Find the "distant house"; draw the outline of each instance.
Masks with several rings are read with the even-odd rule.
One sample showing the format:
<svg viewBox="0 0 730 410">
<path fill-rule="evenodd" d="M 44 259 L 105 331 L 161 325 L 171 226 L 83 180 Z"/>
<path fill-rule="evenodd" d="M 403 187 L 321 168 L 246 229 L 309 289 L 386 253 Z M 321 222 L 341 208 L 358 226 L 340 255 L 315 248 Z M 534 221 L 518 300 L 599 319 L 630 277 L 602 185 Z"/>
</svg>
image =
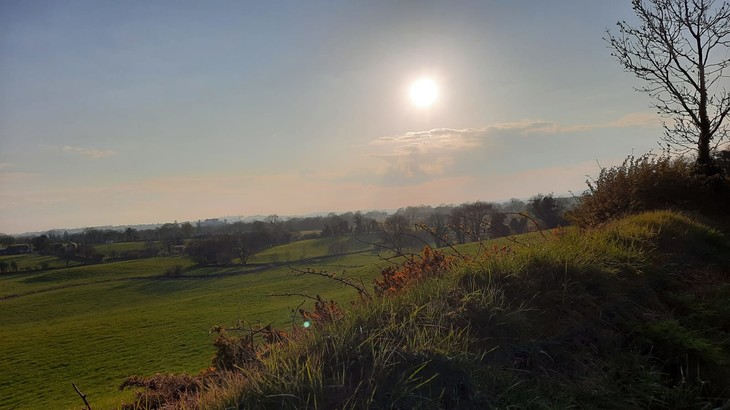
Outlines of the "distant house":
<svg viewBox="0 0 730 410">
<path fill-rule="evenodd" d="M 185 245 L 176 245 L 172 247 L 172 254 L 176 255 L 180 255 L 185 253 L 185 249 L 186 249 Z"/>
<path fill-rule="evenodd" d="M 0 255 L 13 255 L 26 254 L 31 252 L 31 246 L 28 244 L 19 244 L 15 245 L 11 245 L 4 249 L 0 250 Z"/>
<path fill-rule="evenodd" d="M 76 254 L 78 249 L 78 245 L 72 241 L 67 243 L 55 243 L 51 245 L 50 249 L 50 253 L 56 255 L 72 254 Z"/>
</svg>

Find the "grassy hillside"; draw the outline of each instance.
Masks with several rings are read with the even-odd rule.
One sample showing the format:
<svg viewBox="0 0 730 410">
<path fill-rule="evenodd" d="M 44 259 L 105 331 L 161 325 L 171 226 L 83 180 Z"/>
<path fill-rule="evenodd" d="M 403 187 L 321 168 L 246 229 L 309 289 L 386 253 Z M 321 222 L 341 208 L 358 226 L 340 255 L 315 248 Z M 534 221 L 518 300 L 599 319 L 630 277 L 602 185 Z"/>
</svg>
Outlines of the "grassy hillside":
<svg viewBox="0 0 730 410">
<path fill-rule="evenodd" d="M 728 400 L 730 357 L 730 242 L 725 235 L 683 215 L 654 211 L 588 230 L 566 229 L 458 247 L 448 270 L 424 269 L 426 278 L 415 278 L 413 270 L 396 270 L 403 287 L 350 308 L 357 293 L 335 281 L 312 275 L 293 275 L 288 266 L 329 270 L 368 284 L 387 263 L 371 252 L 327 256 L 332 244 L 346 239 L 317 239 L 273 248 L 259 255 L 255 265 L 202 269 L 183 257 L 154 258 L 0 276 L 0 341 L 5 359 L 0 364 L 0 408 L 80 408 L 81 401 L 69 384 L 74 381 L 89 398 L 94 409 L 115 408 L 134 399 L 133 391 L 118 392 L 119 383 L 129 375 L 151 376 L 157 373 L 197 374 L 211 365 L 214 354 L 238 352 L 235 370 L 206 371 L 197 376 L 158 376 L 145 399 L 175 400 L 191 408 L 361 408 L 369 407 L 498 408 L 662 408 L 720 406 Z M 235 337 L 242 332 L 228 331 L 225 343 L 209 330 L 216 325 L 233 326 L 239 318 L 253 326 L 271 324 L 290 333 L 285 343 L 269 345 L 257 337 L 255 356 L 248 356 Z M 303 329 L 301 316 L 291 314 L 305 297 L 271 297 L 275 293 L 303 293 L 340 301 L 334 322 L 320 315 L 309 299 L 302 307 L 310 311 L 311 327 Z M 164 278 L 167 268 L 182 266 L 180 278 Z M 415 265 L 429 267 L 416 256 Z"/>
<path fill-rule="evenodd" d="M 488 247 L 479 257 L 460 259 L 445 273 L 437 269 L 423 270 L 431 276 L 379 297 L 344 312 L 339 320 L 315 319 L 311 327 L 273 345 L 262 344 L 255 355 L 240 355 L 234 371 L 202 374 L 195 383 L 180 384 L 181 378 L 170 380 L 187 388 L 187 396 L 164 388 L 165 382 L 148 391 L 147 399 L 173 399 L 204 408 L 608 408 L 713 408 L 730 405 L 730 302 L 730 241 L 727 236 L 683 215 L 667 212 L 651 212 L 611 223 L 597 229 L 558 231 L 526 246 Z M 406 278 L 415 271 L 402 270 L 400 274 Z"/>
<path fill-rule="evenodd" d="M 330 238 L 311 239 L 293 242 L 285 245 L 270 248 L 259 253 L 253 256 L 248 262 L 252 263 L 294 262 L 336 254 L 343 254 L 368 251 L 373 249 L 372 243 L 377 242 L 377 236 L 361 235 L 362 237 L 349 236 Z"/>
</svg>

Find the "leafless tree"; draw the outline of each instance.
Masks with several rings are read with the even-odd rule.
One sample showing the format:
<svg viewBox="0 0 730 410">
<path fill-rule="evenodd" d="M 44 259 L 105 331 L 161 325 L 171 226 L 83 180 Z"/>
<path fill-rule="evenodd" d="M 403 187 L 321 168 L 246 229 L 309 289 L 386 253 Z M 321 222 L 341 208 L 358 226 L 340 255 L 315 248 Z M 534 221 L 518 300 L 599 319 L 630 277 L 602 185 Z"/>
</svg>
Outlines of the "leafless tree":
<svg viewBox="0 0 730 410">
<path fill-rule="evenodd" d="M 730 110 L 730 95 L 726 89 L 727 77 L 722 71 L 730 65 L 730 4 L 713 0 L 633 0 L 633 8 L 641 23 L 635 27 L 624 21 L 617 23 L 619 32 L 617 36 L 608 31 L 606 39 L 614 55 L 627 72 L 631 72 L 646 82 L 646 86 L 636 89 L 650 95 L 656 101 L 654 105 L 665 119 L 674 121 L 672 125 L 664 121 L 665 134 L 663 139 L 669 147 L 684 153 L 696 150 L 698 166 L 706 173 L 712 169 L 712 149 L 716 149 L 728 135 L 727 117 Z"/>
</svg>

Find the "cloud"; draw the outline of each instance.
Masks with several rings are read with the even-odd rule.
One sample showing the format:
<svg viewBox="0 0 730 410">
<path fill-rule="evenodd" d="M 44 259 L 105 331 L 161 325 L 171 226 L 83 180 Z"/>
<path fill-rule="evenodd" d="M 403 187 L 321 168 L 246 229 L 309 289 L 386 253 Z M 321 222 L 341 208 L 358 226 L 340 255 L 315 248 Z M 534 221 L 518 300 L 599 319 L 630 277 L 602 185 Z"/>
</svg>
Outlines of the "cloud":
<svg viewBox="0 0 730 410">
<path fill-rule="evenodd" d="M 636 112 L 627 114 L 617 119 L 604 124 L 604 127 L 609 128 L 626 128 L 633 127 L 652 128 L 661 126 L 661 119 L 655 112 Z"/>
<path fill-rule="evenodd" d="M 14 183 L 24 183 L 31 179 L 39 174 L 24 172 L 0 172 L 0 188 L 2 188 L 1 192 Z"/>
<path fill-rule="evenodd" d="M 401 135 L 379 138 L 370 143 L 371 145 L 380 146 L 391 147 L 394 152 L 398 154 L 403 153 L 407 154 L 414 153 L 427 153 L 435 151 L 450 150 L 461 150 L 480 145 L 480 139 L 483 133 L 482 129 L 456 129 L 440 128 L 426 131 L 410 132 Z"/>
<path fill-rule="evenodd" d="M 454 177 L 462 175 L 472 175 L 480 168 L 484 169 L 489 163 L 500 164 L 528 159 L 535 161 L 562 161 L 562 157 L 548 154 L 562 154 L 568 145 L 575 147 L 581 138 L 580 144 L 587 145 L 586 137 L 593 130 L 640 127 L 657 127 L 660 123 L 655 115 L 647 112 L 629 113 L 609 122 L 586 124 L 561 124 L 555 121 L 533 120 L 493 124 L 477 128 L 466 128 L 462 129 L 440 128 L 423 131 L 409 132 L 399 135 L 378 138 L 369 143 L 369 156 L 381 160 L 381 165 L 374 172 L 379 184 L 400 186 L 418 184 L 439 177 Z M 549 135 L 550 139 L 540 138 Z"/>
<path fill-rule="evenodd" d="M 552 134 L 578 131 L 587 127 L 581 126 L 564 127 L 554 122 L 525 120 L 520 122 L 495 124 L 479 128 L 452 129 L 448 128 L 441 128 L 424 131 L 410 132 L 399 135 L 378 138 L 370 143 L 372 151 L 369 156 L 382 160 L 385 166 L 376 172 L 382 185 L 406 185 L 419 184 L 437 177 L 456 176 L 453 172 L 463 159 L 478 151 L 492 148 L 507 141 L 513 141 L 517 137 L 524 138 L 540 134 Z"/>
<path fill-rule="evenodd" d="M 88 158 L 97 159 L 111 156 L 117 154 L 117 152 L 112 150 L 102 150 L 91 148 L 87 148 L 68 146 L 63 146 L 60 151 L 66 152 L 75 153 Z"/>
<path fill-rule="evenodd" d="M 76 154 L 87 158 L 94 159 L 98 159 L 116 155 L 118 151 L 110 150 L 103 150 L 94 148 L 78 147 L 66 145 L 64 146 L 42 145 L 44 147 L 56 151 L 67 153 Z"/>
</svg>

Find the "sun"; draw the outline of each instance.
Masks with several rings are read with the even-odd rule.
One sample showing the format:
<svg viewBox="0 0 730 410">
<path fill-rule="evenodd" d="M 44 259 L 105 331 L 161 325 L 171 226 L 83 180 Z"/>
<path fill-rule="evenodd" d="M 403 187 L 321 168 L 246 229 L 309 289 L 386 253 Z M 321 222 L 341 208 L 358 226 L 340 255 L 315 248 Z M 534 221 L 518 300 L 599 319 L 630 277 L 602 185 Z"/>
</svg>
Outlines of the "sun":
<svg viewBox="0 0 730 410">
<path fill-rule="evenodd" d="M 410 98 L 413 104 L 420 107 L 429 107 L 435 102 L 438 96 L 438 89 L 435 82 L 429 78 L 421 78 L 412 84 L 410 88 Z"/>
</svg>

